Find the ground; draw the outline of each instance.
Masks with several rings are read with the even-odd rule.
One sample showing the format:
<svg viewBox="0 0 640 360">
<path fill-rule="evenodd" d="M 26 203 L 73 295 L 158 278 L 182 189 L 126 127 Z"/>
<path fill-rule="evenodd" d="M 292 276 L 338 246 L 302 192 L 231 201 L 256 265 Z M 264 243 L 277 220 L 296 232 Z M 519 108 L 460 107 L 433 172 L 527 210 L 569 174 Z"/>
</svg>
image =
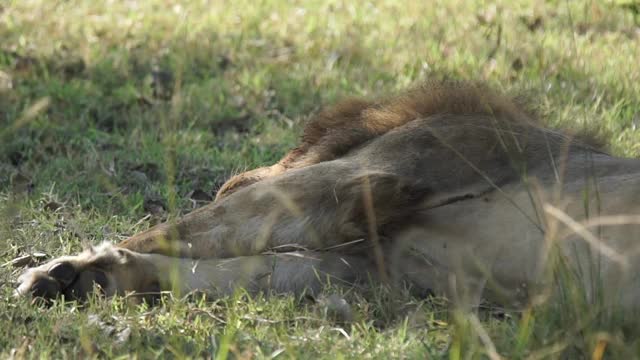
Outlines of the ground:
<svg viewBox="0 0 640 360">
<path fill-rule="evenodd" d="M 242 294 L 214 301 L 166 297 L 158 307 L 132 306 L 123 298 L 80 305 L 57 303 L 46 309 L 12 297 L 13 284 L 23 265 L 82 250 L 82 245 L 119 240 L 168 218 L 187 212 L 211 200 L 217 188 L 231 173 L 274 162 L 294 144 L 304 121 L 321 106 L 347 95 L 376 95 L 396 91 L 434 75 L 483 80 L 507 93 L 525 96 L 552 127 L 559 124 L 599 132 L 616 155 L 640 156 L 640 34 L 638 4 L 631 1 L 484 1 L 459 0 L 438 2 L 362 1 L 175 1 L 7 0 L 0 5 L 0 265 L 0 357 L 114 357 L 137 353 L 140 357 L 325 358 L 557 358 L 630 358 L 640 356 L 640 340 L 633 327 L 623 327 L 615 315 L 592 312 L 573 295 L 557 307 L 541 306 L 514 312 L 487 307 L 474 315 L 449 312 L 441 299 L 420 300 L 381 288 L 365 300 L 356 294 L 345 294 L 353 314 L 343 314 L 335 298 L 315 301 L 287 296 L 251 299 Z"/>
</svg>

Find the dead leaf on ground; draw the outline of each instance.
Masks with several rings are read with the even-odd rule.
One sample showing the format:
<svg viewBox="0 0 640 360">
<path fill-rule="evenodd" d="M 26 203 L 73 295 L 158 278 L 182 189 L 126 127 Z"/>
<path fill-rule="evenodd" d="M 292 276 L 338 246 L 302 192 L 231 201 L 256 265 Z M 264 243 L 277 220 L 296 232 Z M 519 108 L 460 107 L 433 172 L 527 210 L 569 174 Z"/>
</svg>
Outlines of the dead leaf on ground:
<svg viewBox="0 0 640 360">
<path fill-rule="evenodd" d="M 84 60 L 80 58 L 76 58 L 78 59 L 73 59 L 63 62 L 59 67 L 63 75 L 68 79 L 80 76 L 85 71 L 86 67 Z"/>
<path fill-rule="evenodd" d="M 31 178 L 24 174 L 19 172 L 16 172 L 11 176 L 10 181 L 12 188 L 13 193 L 29 193 L 34 189 L 34 185 Z"/>
<path fill-rule="evenodd" d="M 217 120 L 213 122 L 212 126 L 213 130 L 216 134 L 220 134 L 229 131 L 235 131 L 239 133 L 245 133 L 249 132 L 251 123 L 252 116 L 245 112 L 233 117 L 229 117 Z"/>
<path fill-rule="evenodd" d="M 136 171 L 141 173 L 146 176 L 149 180 L 154 181 L 159 181 L 163 180 L 163 173 L 158 165 L 158 164 L 147 162 L 146 163 L 142 163 L 135 165 L 130 168 L 131 171 Z"/>
<path fill-rule="evenodd" d="M 513 70 L 518 71 L 522 70 L 524 65 L 522 60 L 521 58 L 517 58 L 512 62 L 511 66 Z"/>
<path fill-rule="evenodd" d="M 64 205 L 58 202 L 54 201 L 50 201 L 46 203 L 45 203 L 43 207 L 43 208 L 45 211 L 54 212 L 63 207 Z"/>
<path fill-rule="evenodd" d="M 542 29 L 542 28 L 544 24 L 543 18 L 540 16 L 520 16 L 520 21 L 527 27 L 530 32 L 534 32 L 537 30 Z"/>
<path fill-rule="evenodd" d="M 19 74 L 25 74 L 32 71 L 32 69 L 36 66 L 38 61 L 34 58 L 27 56 L 21 56 L 14 53 L 14 60 L 15 58 L 14 67 L 14 71 Z"/>
<path fill-rule="evenodd" d="M 225 70 L 232 65 L 233 65 L 233 63 L 230 57 L 226 55 L 223 55 L 219 57 L 218 62 L 218 66 L 220 69 L 224 71 Z"/>
<path fill-rule="evenodd" d="M 13 259 L 3 264 L 2 267 L 15 267 L 13 268 L 25 267 L 31 264 L 33 260 L 31 256 L 32 255 L 24 255 Z"/>
<path fill-rule="evenodd" d="M 174 78 L 173 74 L 169 71 L 155 66 L 151 72 L 151 81 L 152 95 L 154 99 L 162 100 L 167 101 L 171 99 L 173 95 L 174 85 Z"/>
<path fill-rule="evenodd" d="M 495 4 L 494 5 L 488 6 L 485 10 L 481 12 L 476 14 L 476 18 L 478 22 L 482 25 L 486 25 L 494 23 L 496 19 L 498 11 L 498 9 Z"/>
<path fill-rule="evenodd" d="M 150 213 L 155 217 L 164 217 L 167 213 L 165 205 L 163 200 L 152 198 L 144 199 L 143 208 L 146 212 Z"/>
<path fill-rule="evenodd" d="M 0 93 L 8 92 L 9 91 L 13 89 L 13 81 L 11 75 L 5 72 L 0 70 Z"/>
<path fill-rule="evenodd" d="M 47 254 L 40 252 L 34 252 L 34 253 L 23 255 L 15 258 L 3 264 L 2 263 L 2 267 L 9 267 L 18 268 L 37 265 L 41 263 L 48 258 Z"/>
<path fill-rule="evenodd" d="M 318 304 L 327 317 L 332 319 L 340 323 L 345 323 L 352 322 L 354 318 L 353 311 L 350 305 L 342 296 L 336 294 L 332 294 L 326 297 L 322 297 L 317 300 Z"/>
<path fill-rule="evenodd" d="M 26 159 L 26 158 L 25 154 L 21 151 L 13 151 L 8 154 L 8 157 L 10 161 L 13 166 L 20 166 Z"/>
<path fill-rule="evenodd" d="M 116 335 L 115 345 L 120 346 L 124 345 L 128 342 L 131 337 L 132 332 L 130 327 L 126 327 L 126 328 L 118 332 Z"/>
<path fill-rule="evenodd" d="M 195 189 L 188 193 L 188 197 L 192 200 L 196 201 L 197 202 L 209 202 L 213 200 L 213 196 L 211 194 L 200 189 Z"/>
<path fill-rule="evenodd" d="M 177 181 L 185 183 L 190 183 L 190 188 L 195 189 L 217 189 L 227 180 L 228 176 L 224 169 L 219 169 L 208 167 L 184 167 L 186 168 L 181 168 L 177 177 Z M 211 191 L 212 196 L 216 192 Z M 190 193 L 185 196 L 190 196 Z"/>
<path fill-rule="evenodd" d="M 31 344 L 31 339 L 26 337 L 23 337 L 23 341 L 21 345 L 17 348 L 13 348 L 10 352 L 9 359 L 23 359 L 27 358 L 27 354 L 31 352 L 29 351 L 31 347 L 30 342 Z"/>
<path fill-rule="evenodd" d="M 141 184 L 145 184 L 148 183 L 148 179 L 147 175 L 143 172 L 135 170 L 134 170 L 129 173 L 129 177 L 133 182 Z"/>
</svg>

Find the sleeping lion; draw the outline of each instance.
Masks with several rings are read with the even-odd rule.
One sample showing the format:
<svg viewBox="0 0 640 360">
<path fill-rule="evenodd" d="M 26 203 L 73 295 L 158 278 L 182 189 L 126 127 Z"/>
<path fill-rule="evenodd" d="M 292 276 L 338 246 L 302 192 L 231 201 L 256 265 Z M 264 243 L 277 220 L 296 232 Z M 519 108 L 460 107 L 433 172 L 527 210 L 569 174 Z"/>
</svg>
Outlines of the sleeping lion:
<svg viewBox="0 0 640 360">
<path fill-rule="evenodd" d="M 394 97 L 373 100 L 349 99 L 318 114 L 306 125 L 300 144 L 276 164 L 235 175 L 221 187 L 214 202 L 174 221 L 158 225 L 117 244 L 103 244 L 72 256 L 65 256 L 28 270 L 21 276 L 16 294 L 51 299 L 64 295 L 66 299 L 83 299 L 96 290 L 108 296 L 133 293 L 139 299 L 152 300 L 165 290 L 181 294 L 196 291 L 220 297 L 242 287 L 251 293 L 319 293 L 327 284 L 365 288 L 380 284 L 406 286 L 420 294 L 438 294 L 464 306 L 476 306 L 482 299 L 507 306 L 520 306 L 548 297 L 559 285 L 556 279 L 560 269 L 572 274 L 588 302 L 603 294 L 603 305 L 637 309 L 640 304 L 640 160 L 611 157 L 585 136 L 545 128 L 521 105 L 480 84 L 435 80 Z"/>
</svg>

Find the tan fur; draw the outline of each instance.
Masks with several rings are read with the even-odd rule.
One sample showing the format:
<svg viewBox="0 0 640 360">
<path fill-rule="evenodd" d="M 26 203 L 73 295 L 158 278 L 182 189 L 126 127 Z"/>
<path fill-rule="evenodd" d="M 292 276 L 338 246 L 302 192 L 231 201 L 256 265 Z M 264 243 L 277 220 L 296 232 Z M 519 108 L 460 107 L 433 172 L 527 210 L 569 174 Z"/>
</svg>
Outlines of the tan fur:
<svg viewBox="0 0 640 360">
<path fill-rule="evenodd" d="M 472 305 L 482 296 L 506 303 L 526 301 L 550 283 L 544 273 L 553 247 L 574 266 L 590 266 L 595 263 L 589 251 L 571 252 L 568 242 L 584 245 L 581 236 L 590 241 L 587 248 L 604 256 L 605 266 L 597 272 L 614 294 L 621 287 L 630 287 L 622 298 L 624 306 L 635 309 L 640 303 L 640 285 L 634 277 L 621 275 L 639 273 L 640 229 L 637 224 L 621 224 L 598 232 L 602 246 L 593 243 L 593 235 L 565 219 L 559 223 L 562 212 L 579 223 L 603 215 L 639 214 L 637 190 L 640 185 L 640 160 L 614 158 L 564 132 L 544 128 L 518 104 L 481 85 L 448 81 L 429 83 L 392 98 L 376 100 L 348 100 L 315 116 L 305 128 L 300 144 L 274 166 L 256 169 L 231 178 L 220 190 L 215 202 L 171 223 L 158 225 L 119 244 L 125 261 L 103 265 L 87 254 L 58 259 L 24 274 L 18 293 L 32 293 L 48 298 L 64 292 L 75 282 L 106 279 L 107 294 L 150 291 L 156 288 L 183 292 L 197 290 L 217 295 L 228 293 L 239 285 L 255 291 L 301 292 L 306 288 L 316 292 L 328 282 L 362 283 L 362 278 L 408 284 L 423 292 L 431 290 Z M 561 232 L 570 242 L 556 240 Z M 72 264 L 54 271 L 58 264 Z M 608 304 L 621 297 L 612 295 Z M 114 251 L 104 248 L 105 257 Z"/>
</svg>

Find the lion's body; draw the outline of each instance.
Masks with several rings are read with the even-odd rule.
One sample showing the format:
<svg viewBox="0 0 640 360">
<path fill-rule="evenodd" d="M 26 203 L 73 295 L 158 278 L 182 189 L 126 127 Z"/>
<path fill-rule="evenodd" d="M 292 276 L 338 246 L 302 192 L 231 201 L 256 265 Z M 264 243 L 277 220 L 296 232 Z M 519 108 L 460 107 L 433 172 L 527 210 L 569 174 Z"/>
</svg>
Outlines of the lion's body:
<svg viewBox="0 0 640 360">
<path fill-rule="evenodd" d="M 606 285 L 610 303 L 619 301 L 632 308 L 640 306 L 640 221 L 629 216 L 640 213 L 640 160 L 613 158 L 560 132 L 544 129 L 515 104 L 482 87 L 438 82 L 379 103 L 351 100 L 319 115 L 307 126 L 301 144 L 277 164 L 236 176 L 223 186 L 214 203 L 189 214 L 173 224 L 164 224 L 130 238 L 107 252 L 120 259 L 103 264 L 74 265 L 66 282 L 53 270 L 69 260 L 51 262 L 24 274 L 19 292 L 31 290 L 44 297 L 62 292 L 81 279 L 85 269 L 97 269 L 108 275 L 104 283 L 107 293 L 146 292 L 162 289 L 198 290 L 218 294 L 242 285 L 252 290 L 295 292 L 320 289 L 327 277 L 350 284 L 365 279 L 406 283 L 423 292 L 432 291 L 466 303 L 476 303 L 482 295 L 504 303 L 524 301 L 551 282 L 545 270 L 559 258 L 586 275 L 598 273 L 598 280 L 581 276 L 587 287 L 602 280 Z M 591 226 L 595 219 L 601 217 L 618 225 Z M 75 258 L 89 258 L 86 252 Z"/>
</svg>

